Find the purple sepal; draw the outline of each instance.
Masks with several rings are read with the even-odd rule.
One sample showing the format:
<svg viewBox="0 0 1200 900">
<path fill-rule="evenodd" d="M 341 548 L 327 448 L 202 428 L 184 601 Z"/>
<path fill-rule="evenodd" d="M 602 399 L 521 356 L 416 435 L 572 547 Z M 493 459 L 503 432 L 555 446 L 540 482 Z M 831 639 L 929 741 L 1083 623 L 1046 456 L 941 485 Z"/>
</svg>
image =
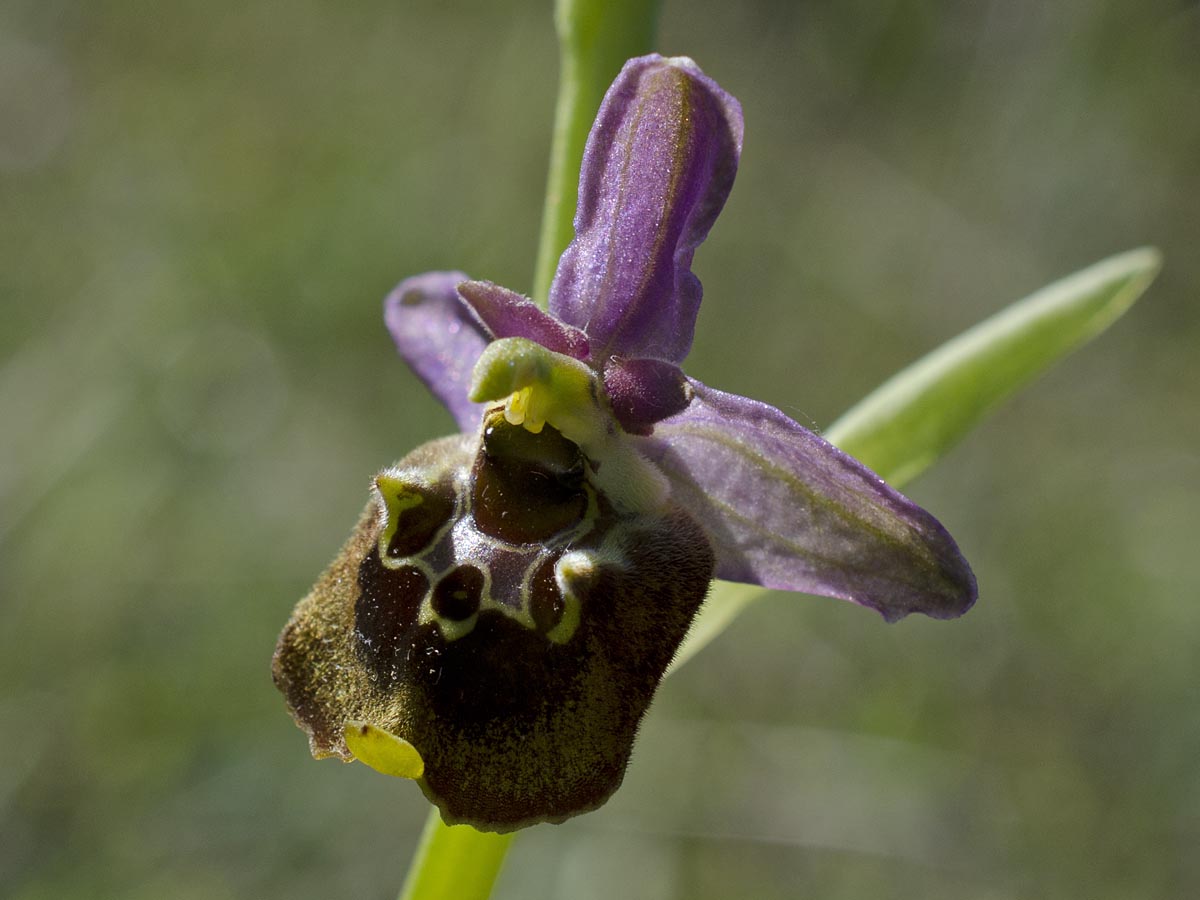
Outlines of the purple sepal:
<svg viewBox="0 0 1200 900">
<path fill-rule="evenodd" d="M 692 399 L 692 389 L 681 369 L 671 363 L 650 359 L 625 359 L 617 357 L 609 360 L 603 372 L 604 383 L 614 414 L 624 430 L 629 434 L 650 435 L 655 423 L 681 412 Z"/>
<path fill-rule="evenodd" d="M 875 473 L 767 404 L 708 388 L 689 378 L 696 396 L 681 414 L 657 424 L 653 437 L 637 439 L 644 452 L 658 463 L 671 480 L 674 498 L 706 527 L 717 551 L 717 578 L 846 599 L 877 610 L 890 622 L 915 611 L 937 618 L 951 618 L 966 612 L 976 599 L 975 577 L 949 534 L 935 518 L 882 481 Z"/>
<path fill-rule="evenodd" d="M 742 140 L 742 115 L 739 103 L 703 73 L 690 59 L 652 55 L 628 61 L 606 95 L 586 144 L 582 165 L 574 239 L 561 258 L 550 294 L 550 313 L 588 333 L 594 360 L 603 361 L 609 356 L 650 357 L 680 363 L 689 351 L 702 292 L 700 282 L 690 270 L 694 250 L 704 239 L 725 202 L 735 176 Z"/>
<path fill-rule="evenodd" d="M 384 300 L 385 323 L 401 356 L 430 390 L 450 411 L 462 431 L 473 432 L 478 428 L 484 405 L 470 402 L 467 395 L 474 364 L 491 338 L 458 294 L 457 286 L 468 279 L 461 272 L 430 272 L 403 280 Z"/>
<path fill-rule="evenodd" d="M 495 338 L 520 337 L 527 338 L 551 350 L 582 360 L 587 359 L 589 352 L 588 338 L 582 331 L 562 322 L 545 312 L 533 302 L 516 292 L 490 282 L 482 281 L 468 281 L 457 286 L 459 293 Z"/>
</svg>

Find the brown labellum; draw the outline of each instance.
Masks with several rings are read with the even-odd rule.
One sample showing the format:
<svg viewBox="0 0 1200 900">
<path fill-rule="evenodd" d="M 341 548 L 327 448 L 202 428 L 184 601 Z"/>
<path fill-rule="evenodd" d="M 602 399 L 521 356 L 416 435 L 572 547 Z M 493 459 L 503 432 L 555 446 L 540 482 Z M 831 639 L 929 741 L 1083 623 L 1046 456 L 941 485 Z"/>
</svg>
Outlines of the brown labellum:
<svg viewBox="0 0 1200 900">
<path fill-rule="evenodd" d="M 621 782 L 639 722 L 707 590 L 713 570 L 713 554 L 699 526 L 669 501 L 658 511 L 622 515 L 594 486 L 591 462 L 549 425 L 535 435 L 492 412 L 478 438 L 460 436 L 427 444 L 378 476 L 376 493 L 344 549 L 296 610 L 275 651 L 274 675 L 299 725 L 309 733 L 313 755 L 354 758 L 342 735 L 347 722 L 364 722 L 412 744 L 425 762 L 421 787 L 449 823 L 468 823 L 482 830 L 508 831 L 539 822 L 557 822 L 602 805 Z"/>
</svg>

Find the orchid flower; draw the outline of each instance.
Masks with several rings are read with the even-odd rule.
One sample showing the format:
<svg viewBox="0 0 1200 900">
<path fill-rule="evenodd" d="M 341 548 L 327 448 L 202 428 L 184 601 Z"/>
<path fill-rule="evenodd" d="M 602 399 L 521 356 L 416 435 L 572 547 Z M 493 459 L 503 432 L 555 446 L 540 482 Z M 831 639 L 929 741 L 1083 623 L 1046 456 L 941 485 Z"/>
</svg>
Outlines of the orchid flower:
<svg viewBox="0 0 1200 900">
<path fill-rule="evenodd" d="M 895 620 L 915 611 L 943 619 L 964 613 L 976 599 L 975 577 L 940 523 L 859 463 L 765 403 L 712 389 L 683 374 L 702 294 L 691 260 L 725 203 L 743 144 L 740 105 L 688 59 L 649 56 L 628 61 L 602 103 L 583 158 L 574 240 L 561 257 L 546 311 L 514 291 L 455 272 L 428 273 L 403 281 L 385 301 L 385 320 L 401 355 L 454 416 L 462 433 L 424 445 L 376 476 L 365 512 L 344 549 L 295 612 L 276 649 L 274 676 L 316 757 L 357 758 L 385 772 L 414 778 L 447 821 L 498 832 L 570 817 L 602 805 L 621 782 L 639 723 L 714 578 L 847 599 Z"/>
</svg>

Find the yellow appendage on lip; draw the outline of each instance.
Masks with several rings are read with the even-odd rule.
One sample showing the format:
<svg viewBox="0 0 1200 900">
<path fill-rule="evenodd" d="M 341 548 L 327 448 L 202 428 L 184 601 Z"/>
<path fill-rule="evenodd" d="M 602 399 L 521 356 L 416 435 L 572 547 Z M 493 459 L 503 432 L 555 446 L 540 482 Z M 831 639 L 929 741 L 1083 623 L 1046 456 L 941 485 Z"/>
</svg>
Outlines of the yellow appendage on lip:
<svg viewBox="0 0 1200 900">
<path fill-rule="evenodd" d="M 358 760 L 384 774 L 411 779 L 420 779 L 424 773 L 424 761 L 412 744 L 382 729 L 361 721 L 351 720 L 346 722 L 343 731 L 344 738 L 349 749 Z"/>
</svg>

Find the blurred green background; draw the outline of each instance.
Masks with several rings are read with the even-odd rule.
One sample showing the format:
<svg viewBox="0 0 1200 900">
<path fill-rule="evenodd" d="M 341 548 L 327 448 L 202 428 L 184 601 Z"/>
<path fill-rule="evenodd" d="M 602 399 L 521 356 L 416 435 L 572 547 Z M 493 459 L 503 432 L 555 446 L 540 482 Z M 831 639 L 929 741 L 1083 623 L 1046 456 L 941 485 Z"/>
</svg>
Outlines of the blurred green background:
<svg viewBox="0 0 1200 900">
<path fill-rule="evenodd" d="M 982 601 L 957 623 L 911 619 L 893 627 L 849 604 L 780 594 L 757 606 L 665 686 L 648 719 L 624 788 L 603 811 L 520 836 L 498 887 L 499 898 L 1168 898 L 1200 895 L 1200 313 L 1200 11 L 1183 2 L 666 2 L 659 49 L 693 57 L 745 105 L 746 143 L 738 186 L 696 265 L 707 292 L 689 371 L 712 385 L 763 398 L 820 427 L 902 365 L 1030 290 L 1113 252 L 1153 242 L 1168 260 L 1159 282 L 1123 322 L 1011 404 L 908 491 L 948 524 L 977 570 Z M 415 787 L 355 766 L 313 762 L 269 679 L 269 654 L 290 609 L 345 538 L 375 470 L 452 425 L 392 352 L 379 301 L 402 276 L 442 267 L 529 289 L 557 71 L 549 2 L 0 1 L 0 895 L 10 898 L 389 898 L 398 889 L 427 807 Z"/>
</svg>

